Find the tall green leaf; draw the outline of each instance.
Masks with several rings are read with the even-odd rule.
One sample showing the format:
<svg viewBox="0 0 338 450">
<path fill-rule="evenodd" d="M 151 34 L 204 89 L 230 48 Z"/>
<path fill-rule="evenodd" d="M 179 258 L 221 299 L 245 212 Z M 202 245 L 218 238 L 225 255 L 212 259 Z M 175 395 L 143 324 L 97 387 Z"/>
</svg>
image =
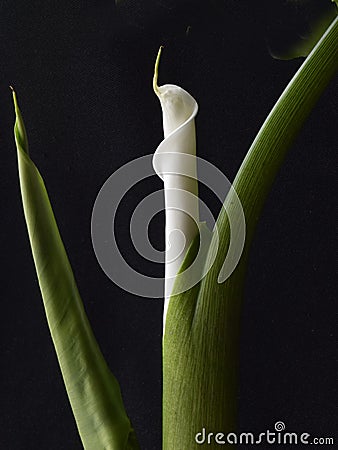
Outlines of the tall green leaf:
<svg viewBox="0 0 338 450">
<path fill-rule="evenodd" d="M 191 450 L 201 448 L 195 441 L 195 435 L 204 428 L 210 433 L 235 431 L 236 423 L 238 345 L 240 314 L 244 281 L 249 250 L 260 213 L 272 183 L 294 138 L 309 114 L 315 103 L 338 69 L 338 22 L 337 17 L 314 48 L 286 88 L 267 118 L 247 154 L 234 181 L 233 186 L 241 201 L 245 214 L 247 235 L 243 254 L 239 264 L 231 276 L 222 284 L 218 284 L 218 278 L 230 241 L 230 230 L 226 210 L 232 212 L 232 218 L 236 214 L 234 198 L 230 190 L 216 224 L 219 236 L 219 245 L 213 236 L 209 251 L 209 258 L 216 253 L 216 259 L 211 269 L 198 286 L 185 293 L 172 296 L 169 305 L 166 322 L 166 331 L 163 342 L 163 450 L 187 449 Z M 194 242 L 184 264 L 191 260 L 196 250 Z M 220 448 L 213 439 L 208 448 Z"/>
<path fill-rule="evenodd" d="M 35 265 L 49 327 L 67 392 L 84 448 L 88 450 L 134 450 L 139 448 L 134 431 L 125 411 L 118 382 L 110 371 L 97 344 L 86 315 L 65 249 L 61 239 L 43 180 L 33 161 L 29 158 L 27 135 L 14 91 L 13 91 L 16 119 L 14 130 L 17 152 L 22 200 Z"/>
</svg>

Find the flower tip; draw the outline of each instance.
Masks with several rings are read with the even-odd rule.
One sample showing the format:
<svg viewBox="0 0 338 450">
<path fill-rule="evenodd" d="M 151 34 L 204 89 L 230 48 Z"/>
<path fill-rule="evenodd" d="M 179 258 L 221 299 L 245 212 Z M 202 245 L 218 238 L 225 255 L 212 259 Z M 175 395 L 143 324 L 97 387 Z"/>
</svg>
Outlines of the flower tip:
<svg viewBox="0 0 338 450">
<path fill-rule="evenodd" d="M 158 84 L 158 71 L 161 54 L 162 52 L 163 46 L 160 46 L 155 63 L 154 73 L 153 80 L 153 89 L 156 95 L 160 95 Z"/>
</svg>

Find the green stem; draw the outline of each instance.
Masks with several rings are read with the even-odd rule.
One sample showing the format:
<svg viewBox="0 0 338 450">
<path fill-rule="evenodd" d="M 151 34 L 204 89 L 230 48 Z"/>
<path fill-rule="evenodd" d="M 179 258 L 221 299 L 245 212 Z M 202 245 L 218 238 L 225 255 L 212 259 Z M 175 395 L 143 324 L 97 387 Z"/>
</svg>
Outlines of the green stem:
<svg viewBox="0 0 338 450">
<path fill-rule="evenodd" d="M 297 72 L 268 116 L 247 154 L 234 181 L 233 185 L 241 201 L 245 213 L 247 232 L 245 247 L 240 263 L 230 278 L 220 285 L 217 281 L 229 244 L 230 233 L 226 210 L 236 213 L 231 191 L 227 198 L 217 221 L 219 245 L 213 237 L 209 252 L 209 257 L 216 252 L 217 256 L 214 265 L 199 285 L 184 294 L 173 296 L 169 304 L 163 348 L 163 450 L 187 449 L 192 450 L 202 448 L 195 441 L 195 435 L 204 428 L 209 432 L 220 432 L 227 433 L 235 430 L 237 409 L 238 347 L 241 303 L 249 250 L 260 213 L 271 186 L 290 146 L 321 94 L 338 69 L 338 19 L 336 18 Z M 196 242 L 187 256 L 187 265 L 196 249 Z M 210 449 L 219 447 L 213 439 Z"/>
</svg>

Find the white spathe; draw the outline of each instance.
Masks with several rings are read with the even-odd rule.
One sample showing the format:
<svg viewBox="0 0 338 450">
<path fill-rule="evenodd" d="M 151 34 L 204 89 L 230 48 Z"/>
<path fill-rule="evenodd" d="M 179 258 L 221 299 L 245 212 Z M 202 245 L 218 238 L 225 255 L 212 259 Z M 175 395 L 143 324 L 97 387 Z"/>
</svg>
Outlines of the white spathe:
<svg viewBox="0 0 338 450">
<path fill-rule="evenodd" d="M 155 171 L 164 182 L 165 210 L 165 275 L 164 332 L 167 311 L 175 277 L 182 263 L 188 248 L 198 231 L 199 216 L 197 172 L 195 156 L 196 156 L 196 147 L 195 124 L 194 119 L 198 110 L 197 102 L 191 95 L 179 86 L 169 84 L 158 87 L 157 83 L 159 59 L 161 52 L 160 48 L 156 62 L 154 77 L 154 90 L 160 100 L 163 118 L 164 139 L 157 148 L 153 158 L 153 166 Z"/>
</svg>

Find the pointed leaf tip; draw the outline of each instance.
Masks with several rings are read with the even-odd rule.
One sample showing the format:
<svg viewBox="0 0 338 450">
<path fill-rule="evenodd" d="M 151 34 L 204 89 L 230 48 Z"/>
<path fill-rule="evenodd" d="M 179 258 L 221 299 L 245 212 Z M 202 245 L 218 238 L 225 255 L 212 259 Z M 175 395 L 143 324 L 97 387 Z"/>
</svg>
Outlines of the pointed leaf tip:
<svg viewBox="0 0 338 450">
<path fill-rule="evenodd" d="M 10 86 L 12 93 L 15 112 L 16 118 L 14 128 L 14 135 L 16 144 L 18 149 L 19 149 L 28 155 L 29 153 L 29 148 L 27 135 L 25 127 L 20 110 L 18 104 L 16 93 L 13 87 Z"/>
</svg>

